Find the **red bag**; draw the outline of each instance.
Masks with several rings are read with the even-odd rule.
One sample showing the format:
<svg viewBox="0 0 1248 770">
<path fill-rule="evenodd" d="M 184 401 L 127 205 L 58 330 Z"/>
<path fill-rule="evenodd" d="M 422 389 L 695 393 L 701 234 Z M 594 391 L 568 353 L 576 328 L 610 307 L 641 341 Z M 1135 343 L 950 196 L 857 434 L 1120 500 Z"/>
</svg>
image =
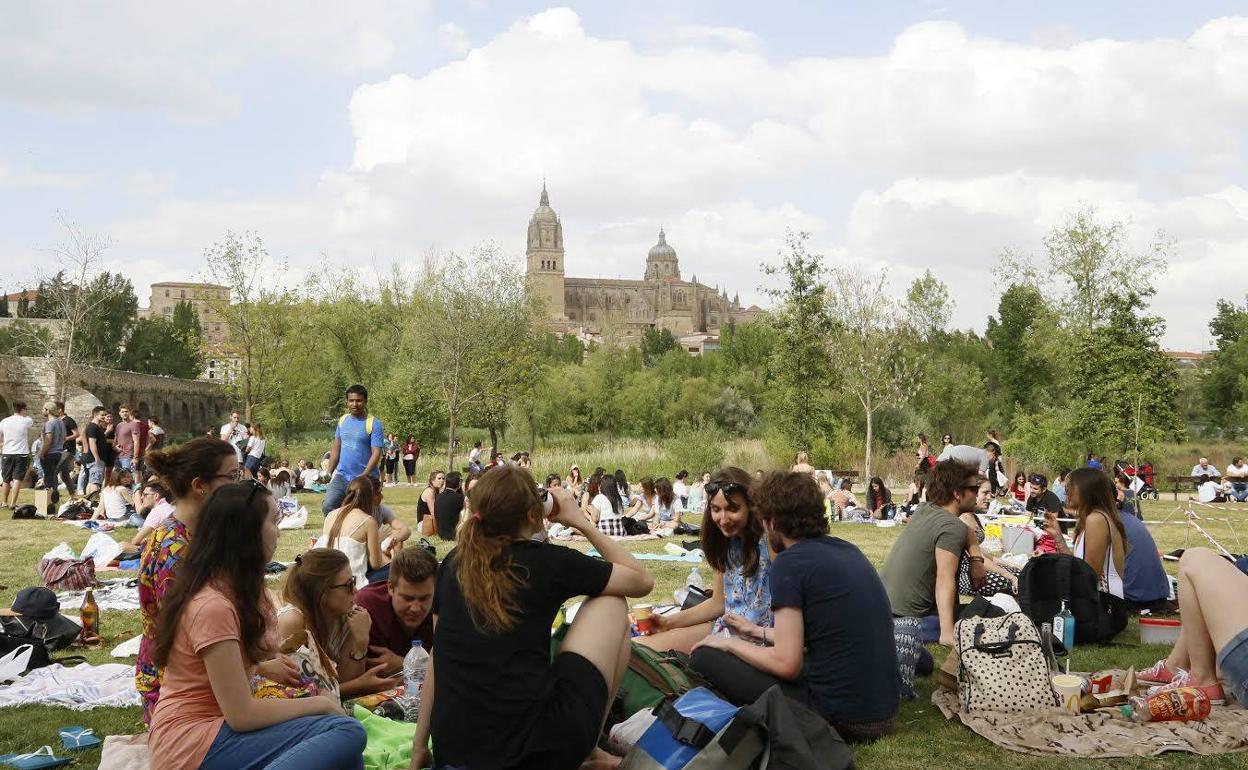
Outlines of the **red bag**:
<svg viewBox="0 0 1248 770">
<path fill-rule="evenodd" d="M 43 583 L 46 587 L 56 591 L 72 591 L 95 587 L 98 583 L 95 577 L 95 568 L 93 559 L 65 559 L 56 558 L 40 560 L 39 570 Z"/>
</svg>

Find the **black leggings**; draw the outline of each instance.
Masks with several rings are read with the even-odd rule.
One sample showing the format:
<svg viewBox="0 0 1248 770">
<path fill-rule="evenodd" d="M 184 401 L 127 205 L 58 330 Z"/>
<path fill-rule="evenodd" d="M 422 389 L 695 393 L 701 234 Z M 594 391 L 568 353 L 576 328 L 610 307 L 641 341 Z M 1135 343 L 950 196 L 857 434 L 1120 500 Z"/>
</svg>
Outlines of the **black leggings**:
<svg viewBox="0 0 1248 770">
<path fill-rule="evenodd" d="M 415 476 L 416 460 L 414 459 L 404 459 L 403 464 L 405 475 L 410 479 Z"/>
</svg>

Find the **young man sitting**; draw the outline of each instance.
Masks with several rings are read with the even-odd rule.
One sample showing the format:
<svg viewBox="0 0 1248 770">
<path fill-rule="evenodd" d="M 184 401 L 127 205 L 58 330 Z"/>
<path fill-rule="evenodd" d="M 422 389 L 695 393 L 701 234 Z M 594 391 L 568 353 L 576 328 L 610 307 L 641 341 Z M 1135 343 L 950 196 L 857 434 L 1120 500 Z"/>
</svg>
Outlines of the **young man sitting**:
<svg viewBox="0 0 1248 770">
<path fill-rule="evenodd" d="M 927 487 L 928 501 L 919 505 L 893 546 L 880 573 L 892 610 L 903 696 L 911 697 L 914 669 L 920 655 L 922 619 L 936 614 L 939 621 L 939 644 L 953 646 L 957 610 L 957 582 L 960 558 L 967 544 L 967 528 L 959 518 L 962 514 L 975 511 L 979 485 L 984 480 L 976 466 L 952 460 L 940 461 L 929 474 Z"/>
<path fill-rule="evenodd" d="M 433 648 L 433 619 L 430 613 L 438 565 L 436 559 L 423 548 L 411 547 L 396 552 L 391 562 L 388 581 L 369 584 L 356 592 L 355 603 L 368 613 L 371 619 L 367 675 L 388 679 L 401 671 L 404 657 L 418 638 L 426 651 Z"/>
<path fill-rule="evenodd" d="M 778 553 L 770 572 L 771 600 L 775 615 L 775 628 L 759 627 L 733 614 L 724 618 L 741 638 L 707 636 L 695 646 L 691 664 L 735 704 L 748 705 L 777 683 L 787 695 L 820 713 L 846 741 L 869 741 L 891 732 L 899 706 L 898 670 L 886 590 L 868 559 L 856 546 L 839 538 L 829 537 L 823 497 L 814 478 L 803 472 L 776 472 L 765 477 L 751 492 L 772 548 Z"/>
</svg>

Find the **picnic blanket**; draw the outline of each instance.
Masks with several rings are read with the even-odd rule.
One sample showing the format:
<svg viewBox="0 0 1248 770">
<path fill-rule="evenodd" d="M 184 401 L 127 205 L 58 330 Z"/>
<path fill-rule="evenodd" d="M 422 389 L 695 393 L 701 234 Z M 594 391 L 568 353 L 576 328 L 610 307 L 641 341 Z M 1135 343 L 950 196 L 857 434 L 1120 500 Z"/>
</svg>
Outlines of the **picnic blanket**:
<svg viewBox="0 0 1248 770">
<path fill-rule="evenodd" d="M 1210 755 L 1248 750 L 1248 710 L 1239 706 L 1215 706 L 1209 718 L 1202 722 L 1168 722 L 1138 723 L 1127 720 L 1114 710 L 1101 710 L 1076 716 L 1055 708 L 1050 712 L 1023 715 L 986 712 L 960 713 L 957 693 L 939 688 L 932 694 L 931 701 L 947 719 L 958 719 L 973 731 L 998 746 L 1012 751 L 1039 756 L 1076 756 L 1093 758 L 1140 757 L 1154 756 L 1173 751 Z"/>
<path fill-rule="evenodd" d="M 9 686 L 0 688 L 0 708 L 29 705 L 59 706 L 82 712 L 100 707 L 124 707 L 141 705 L 134 678 L 134 665 L 112 664 L 92 665 L 84 663 L 69 668 L 56 664 L 32 670 Z"/>
<path fill-rule="evenodd" d="M 140 607 L 137 584 L 137 580 L 130 578 L 119 578 L 101 582 L 100 586 L 93 589 L 93 596 L 100 610 L 138 611 Z M 85 591 L 60 592 L 57 596 L 62 608 L 75 608 L 81 606 L 85 597 Z"/>
<path fill-rule="evenodd" d="M 365 729 L 367 740 L 363 761 L 365 770 L 406 770 L 411 763 L 413 735 L 416 729 L 415 724 L 391 720 L 371 713 L 357 704 L 353 710 L 353 715 Z"/>
</svg>

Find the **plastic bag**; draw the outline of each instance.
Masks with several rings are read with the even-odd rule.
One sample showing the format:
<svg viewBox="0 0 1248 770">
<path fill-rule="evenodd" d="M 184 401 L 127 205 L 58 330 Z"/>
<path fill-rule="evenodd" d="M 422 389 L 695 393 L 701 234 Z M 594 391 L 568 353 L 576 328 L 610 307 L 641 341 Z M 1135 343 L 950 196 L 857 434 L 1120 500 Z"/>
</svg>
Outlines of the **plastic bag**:
<svg viewBox="0 0 1248 770">
<path fill-rule="evenodd" d="M 283 517 L 279 521 L 277 526 L 279 530 L 293 530 L 302 529 L 306 526 L 308 518 L 308 512 L 306 506 L 301 506 L 298 510 Z"/>
<path fill-rule="evenodd" d="M 0 682 L 12 682 L 21 677 L 29 664 L 34 648 L 29 644 L 24 644 L 0 658 Z"/>
<path fill-rule="evenodd" d="M 121 554 L 122 546 L 109 535 L 103 532 L 95 532 L 84 547 L 81 558 L 91 558 L 94 562 L 97 570 L 107 566 Z"/>
<path fill-rule="evenodd" d="M 78 558 L 73 549 L 64 542 L 62 542 L 41 557 L 40 561 L 47 559 L 54 559 L 74 560 Z"/>
</svg>

